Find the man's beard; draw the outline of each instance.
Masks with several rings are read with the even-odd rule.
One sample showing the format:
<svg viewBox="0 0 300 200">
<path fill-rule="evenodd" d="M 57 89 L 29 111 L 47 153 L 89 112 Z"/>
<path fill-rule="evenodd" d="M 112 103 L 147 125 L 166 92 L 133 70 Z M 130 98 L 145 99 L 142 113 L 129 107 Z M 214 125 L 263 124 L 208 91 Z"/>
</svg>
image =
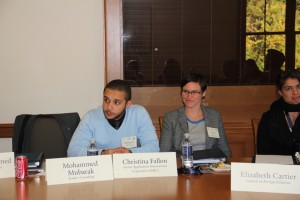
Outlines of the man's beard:
<svg viewBox="0 0 300 200">
<path fill-rule="evenodd" d="M 124 108 L 123 112 L 111 119 L 108 119 L 105 114 L 106 119 L 111 120 L 117 120 L 121 118 L 124 114 L 125 113 L 125 109 Z"/>
</svg>

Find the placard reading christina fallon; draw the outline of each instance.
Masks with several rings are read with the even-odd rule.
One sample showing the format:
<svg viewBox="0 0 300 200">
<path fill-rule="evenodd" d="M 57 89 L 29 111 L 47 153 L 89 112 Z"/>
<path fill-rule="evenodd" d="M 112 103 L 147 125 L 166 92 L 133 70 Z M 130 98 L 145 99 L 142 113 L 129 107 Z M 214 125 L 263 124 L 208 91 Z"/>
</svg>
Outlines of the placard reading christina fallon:
<svg viewBox="0 0 300 200">
<path fill-rule="evenodd" d="M 164 153 L 147 153 L 125 154 L 113 154 L 113 160 L 114 178 L 128 178 L 149 177 L 154 177 L 173 176 L 177 176 L 177 167 L 176 156 L 175 152 L 168 152 Z"/>
</svg>

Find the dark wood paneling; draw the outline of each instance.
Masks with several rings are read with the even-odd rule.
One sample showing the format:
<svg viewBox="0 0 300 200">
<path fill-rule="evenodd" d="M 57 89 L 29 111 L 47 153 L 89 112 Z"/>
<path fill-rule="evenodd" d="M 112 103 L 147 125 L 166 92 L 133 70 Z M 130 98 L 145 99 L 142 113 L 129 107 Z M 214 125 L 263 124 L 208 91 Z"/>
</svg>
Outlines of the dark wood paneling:
<svg viewBox="0 0 300 200">
<path fill-rule="evenodd" d="M 0 124 L 0 138 L 11 138 L 13 134 L 13 130 L 14 124 Z"/>
<path fill-rule="evenodd" d="M 207 105 L 220 111 L 224 123 L 225 122 L 238 122 L 251 123 L 251 119 L 256 118 L 260 118 L 264 112 L 268 110 L 272 102 L 278 98 L 276 93 L 275 86 L 270 85 L 268 86 L 208 86 L 205 98 L 203 104 Z M 179 87 L 134 87 L 132 90 L 132 97 L 134 104 L 138 104 L 144 106 L 148 111 L 154 123 L 158 122 L 159 116 L 163 116 L 167 112 L 179 108 L 182 104 L 181 98 L 179 93 L 180 89 Z"/>
<path fill-rule="evenodd" d="M 236 122 L 225 122 L 224 124 L 224 128 L 227 135 L 228 141 L 229 144 L 232 151 L 232 157 L 251 157 L 253 156 L 255 152 L 254 150 L 255 146 L 254 141 L 254 133 L 251 121 L 248 122 L 250 123 Z"/>
</svg>

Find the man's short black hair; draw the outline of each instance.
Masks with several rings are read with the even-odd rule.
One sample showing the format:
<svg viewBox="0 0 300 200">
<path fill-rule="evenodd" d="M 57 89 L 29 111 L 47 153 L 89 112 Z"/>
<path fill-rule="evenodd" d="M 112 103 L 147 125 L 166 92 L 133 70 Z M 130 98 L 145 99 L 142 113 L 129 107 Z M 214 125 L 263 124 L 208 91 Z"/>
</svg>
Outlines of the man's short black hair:
<svg viewBox="0 0 300 200">
<path fill-rule="evenodd" d="M 127 103 L 130 99 L 131 101 L 131 88 L 128 82 L 124 80 L 116 79 L 117 80 L 113 80 L 108 83 L 105 87 L 103 91 L 104 93 L 106 89 L 117 90 L 123 92 L 125 92 L 125 99 Z"/>
</svg>

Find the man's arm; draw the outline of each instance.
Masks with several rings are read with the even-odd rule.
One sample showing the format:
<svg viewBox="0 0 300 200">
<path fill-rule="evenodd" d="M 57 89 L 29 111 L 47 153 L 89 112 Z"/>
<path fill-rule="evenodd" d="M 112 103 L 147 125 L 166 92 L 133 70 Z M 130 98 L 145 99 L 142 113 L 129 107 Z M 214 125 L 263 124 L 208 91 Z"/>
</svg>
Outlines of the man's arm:
<svg viewBox="0 0 300 200">
<path fill-rule="evenodd" d="M 94 132 L 93 128 L 92 128 L 94 123 L 99 123 L 98 119 L 94 117 L 98 114 L 96 113 L 98 112 L 94 111 L 92 112 L 88 112 L 82 119 L 73 135 L 69 145 L 68 150 L 67 152 L 69 157 L 76 156 L 86 156 L 87 154 L 87 150 L 90 145 L 91 141 L 92 138 L 96 138 L 96 142 L 97 144 L 97 139 Z M 99 152 L 103 151 L 99 148 Z"/>
<path fill-rule="evenodd" d="M 138 130 L 137 136 L 140 142 L 140 147 L 133 148 L 129 149 L 134 153 L 138 153 L 155 152 L 159 152 L 159 144 L 157 136 L 155 130 L 155 128 L 149 115 L 145 108 L 141 106 L 137 106 L 139 107 L 133 112 L 138 112 L 137 115 L 136 122 L 134 122 L 138 127 L 137 126 Z"/>
<path fill-rule="evenodd" d="M 128 149 L 123 147 L 119 147 L 117 148 L 105 150 L 104 149 L 101 153 L 101 155 L 108 155 L 118 153 L 132 153 L 131 150 Z"/>
</svg>

